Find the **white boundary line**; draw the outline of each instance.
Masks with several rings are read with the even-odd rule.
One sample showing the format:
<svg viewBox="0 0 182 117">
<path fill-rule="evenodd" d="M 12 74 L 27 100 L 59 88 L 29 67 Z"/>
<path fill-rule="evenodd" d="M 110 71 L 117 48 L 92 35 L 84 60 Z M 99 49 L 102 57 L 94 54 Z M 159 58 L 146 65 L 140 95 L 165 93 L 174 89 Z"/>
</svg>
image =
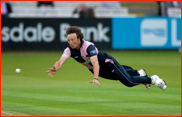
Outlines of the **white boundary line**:
<svg viewBox="0 0 182 117">
<path fill-rule="evenodd" d="M 13 114 L 1 111 L 1 113 L 8 114 L 9 115 L 13 115 Z"/>
</svg>

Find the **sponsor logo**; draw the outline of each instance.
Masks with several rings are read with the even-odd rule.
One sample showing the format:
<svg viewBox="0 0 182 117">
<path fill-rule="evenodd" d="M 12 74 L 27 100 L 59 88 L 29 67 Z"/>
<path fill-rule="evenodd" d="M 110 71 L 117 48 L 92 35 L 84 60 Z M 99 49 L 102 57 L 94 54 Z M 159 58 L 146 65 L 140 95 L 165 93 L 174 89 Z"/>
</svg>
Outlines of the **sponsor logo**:
<svg viewBox="0 0 182 117">
<path fill-rule="evenodd" d="M 66 51 L 65 52 L 64 50 L 63 55 L 66 55 Z"/>
<path fill-rule="evenodd" d="M 144 28 L 143 31 L 144 34 L 150 34 L 150 33 L 158 37 L 164 37 L 165 35 L 165 29 L 160 28 L 162 29 L 158 28 L 154 29 L 148 28 Z"/>
<path fill-rule="evenodd" d="M 144 46 L 162 46 L 166 44 L 168 39 L 167 36 L 168 32 L 167 31 L 167 20 L 165 19 L 144 19 L 141 24 L 141 45 Z"/>
<path fill-rule="evenodd" d="M 181 33 L 178 28 L 177 27 L 177 21 L 176 19 L 172 19 L 171 22 L 171 28 L 167 28 L 169 27 L 167 21 L 167 19 L 144 19 L 141 24 L 141 41 L 140 41 L 142 46 L 156 46 L 161 47 L 166 45 L 167 41 L 169 41 L 170 38 L 171 40 L 171 46 L 176 47 L 181 46 L 181 40 L 179 36 Z M 171 37 L 167 37 L 169 36 L 168 33 L 172 34 L 171 35 Z M 177 32 L 180 33 L 180 34 L 177 35 Z"/>
<path fill-rule="evenodd" d="M 91 55 L 96 54 L 97 54 L 96 50 L 94 50 L 90 51 L 90 53 Z"/>
<path fill-rule="evenodd" d="M 56 32 L 58 32 L 60 42 L 67 42 L 66 31 L 67 28 L 72 25 L 65 23 L 61 23 L 59 29 L 60 27 L 59 31 L 54 31 L 56 30 L 54 28 L 49 26 L 43 27 L 43 25 L 42 23 L 38 23 L 33 26 L 24 26 L 26 25 L 22 22 L 18 24 L 18 25 L 11 28 L 7 26 L 3 26 L 1 29 L 1 41 L 3 42 L 7 42 L 11 40 L 11 41 L 16 42 L 45 42 L 49 43 L 55 40 L 56 34 Z M 83 33 L 84 35 L 84 39 L 89 41 L 98 42 L 109 42 L 111 41 L 107 34 L 110 30 L 110 28 L 108 27 L 104 27 L 102 23 L 98 23 L 96 27 L 79 27 Z"/>
<path fill-rule="evenodd" d="M 76 58 L 80 58 L 77 56 L 73 57 Z"/>
</svg>

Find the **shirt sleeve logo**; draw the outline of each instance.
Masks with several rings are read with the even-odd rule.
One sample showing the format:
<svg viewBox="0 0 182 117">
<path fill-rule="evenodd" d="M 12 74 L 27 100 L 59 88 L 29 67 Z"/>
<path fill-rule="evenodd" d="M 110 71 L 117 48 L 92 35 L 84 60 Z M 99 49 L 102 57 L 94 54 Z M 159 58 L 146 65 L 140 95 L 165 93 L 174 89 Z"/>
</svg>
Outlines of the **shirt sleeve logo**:
<svg viewBox="0 0 182 117">
<path fill-rule="evenodd" d="M 65 52 L 64 50 L 63 55 L 66 55 L 66 51 Z"/>
<path fill-rule="evenodd" d="M 97 54 L 96 50 L 93 50 L 91 51 L 90 52 L 91 55 Z"/>
</svg>

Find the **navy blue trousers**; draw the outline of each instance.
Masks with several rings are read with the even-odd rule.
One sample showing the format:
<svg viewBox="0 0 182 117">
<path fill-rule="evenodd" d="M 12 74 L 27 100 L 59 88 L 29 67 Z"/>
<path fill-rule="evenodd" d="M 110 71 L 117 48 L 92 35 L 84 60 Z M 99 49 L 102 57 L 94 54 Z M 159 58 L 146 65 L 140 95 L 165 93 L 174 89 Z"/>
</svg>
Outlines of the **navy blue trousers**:
<svg viewBox="0 0 182 117">
<path fill-rule="evenodd" d="M 137 70 L 135 70 L 131 67 L 124 65 L 120 65 L 113 57 L 106 53 L 104 53 L 105 55 L 105 64 L 100 65 L 100 69 L 99 76 L 103 78 L 114 80 L 118 80 L 125 85 L 125 86 L 130 87 L 141 84 L 151 84 L 151 78 L 147 76 L 140 76 Z M 92 72 L 93 74 L 93 70 L 89 69 Z"/>
</svg>

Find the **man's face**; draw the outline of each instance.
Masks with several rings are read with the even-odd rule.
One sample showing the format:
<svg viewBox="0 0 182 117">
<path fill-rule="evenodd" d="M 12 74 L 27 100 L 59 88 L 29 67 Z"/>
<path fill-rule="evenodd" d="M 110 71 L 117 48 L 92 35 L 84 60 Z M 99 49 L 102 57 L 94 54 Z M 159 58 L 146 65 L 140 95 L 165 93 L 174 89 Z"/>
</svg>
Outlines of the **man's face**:
<svg viewBox="0 0 182 117">
<path fill-rule="evenodd" d="M 76 33 L 72 33 L 72 34 L 67 35 L 68 43 L 70 45 L 72 49 L 79 49 L 80 47 L 80 39 L 78 38 L 77 37 Z"/>
</svg>

